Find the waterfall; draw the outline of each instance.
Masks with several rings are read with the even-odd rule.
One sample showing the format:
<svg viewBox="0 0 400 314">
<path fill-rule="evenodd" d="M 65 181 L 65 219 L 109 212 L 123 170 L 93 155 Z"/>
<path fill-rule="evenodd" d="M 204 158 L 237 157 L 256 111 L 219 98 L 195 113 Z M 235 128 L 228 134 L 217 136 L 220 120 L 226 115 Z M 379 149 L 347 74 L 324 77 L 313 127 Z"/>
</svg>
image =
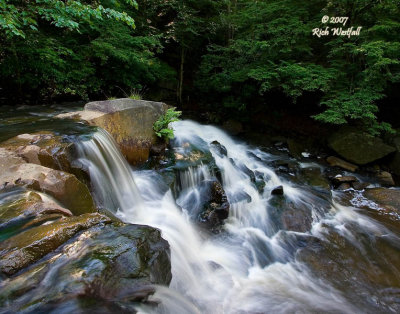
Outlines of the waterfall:
<svg viewBox="0 0 400 314">
<path fill-rule="evenodd" d="M 190 121 L 182 121 L 172 124 L 176 137 L 171 147 L 184 161 L 190 147 L 195 147 L 197 156 L 210 155 L 220 173 L 222 184 L 231 205 L 230 214 L 219 234 L 210 234 L 199 229 L 194 220 L 200 209 L 204 183 L 214 178 L 217 174 L 201 161 L 176 170 L 179 182 L 175 182 L 174 191 L 167 187 L 160 173 L 152 170 L 133 171 L 119 152 L 114 141 L 105 131 L 99 130 L 92 138 L 80 144 L 80 160 L 89 170 L 98 203 L 103 207 L 112 209 L 126 222 L 145 224 L 161 229 L 163 237 L 170 243 L 173 280 L 169 287 L 159 287 L 151 300 L 160 303 L 158 307 L 142 305 L 137 307 L 140 313 L 303 313 L 315 312 L 344 313 L 366 312 L 372 302 L 364 295 L 370 291 L 362 286 L 359 292 L 354 289 L 341 288 L 334 279 L 317 277 L 298 255 L 300 248 L 328 245 L 331 236 L 337 234 L 356 249 L 365 250 L 366 244 L 356 240 L 359 236 L 385 235 L 393 241 L 399 241 L 387 228 L 372 219 L 357 212 L 354 208 L 344 206 L 330 199 L 278 176 L 269 165 L 276 157 L 260 150 L 252 148 L 233 139 L 216 127 L 203 125 Z M 311 218 L 309 230 L 302 231 L 283 230 L 274 217 L 278 210 L 272 201 L 271 190 L 278 185 L 283 186 L 286 202 L 295 208 L 293 216 L 300 210 L 308 211 Z M 227 150 L 225 155 L 212 148 L 215 140 Z M 263 184 L 263 188 L 258 190 L 253 173 Z"/>
</svg>

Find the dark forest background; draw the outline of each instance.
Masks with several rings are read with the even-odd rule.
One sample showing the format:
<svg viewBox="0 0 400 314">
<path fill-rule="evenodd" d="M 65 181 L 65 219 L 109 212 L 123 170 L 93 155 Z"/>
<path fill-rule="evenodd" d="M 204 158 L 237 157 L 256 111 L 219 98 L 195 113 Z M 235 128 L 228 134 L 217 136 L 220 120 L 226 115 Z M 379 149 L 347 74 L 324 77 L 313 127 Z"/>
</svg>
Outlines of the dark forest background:
<svg viewBox="0 0 400 314">
<path fill-rule="evenodd" d="M 40 104 L 66 101 L 108 99 L 115 97 L 128 97 L 167 101 L 184 109 L 206 112 L 217 122 L 223 119 L 234 119 L 242 122 L 282 120 L 289 121 L 291 116 L 328 125 L 352 124 L 367 130 L 373 134 L 389 133 L 400 126 L 400 1 L 386 0 L 321 1 L 275 0 L 266 1 L 244 0 L 100 0 L 95 1 L 27 0 L 0 0 L 0 100 L 2 104 Z M 359 36 L 312 36 L 312 29 L 326 26 L 346 28 L 363 26 Z M 332 17 L 350 17 L 345 26 L 338 24 L 323 24 L 321 20 L 324 15 Z"/>
</svg>

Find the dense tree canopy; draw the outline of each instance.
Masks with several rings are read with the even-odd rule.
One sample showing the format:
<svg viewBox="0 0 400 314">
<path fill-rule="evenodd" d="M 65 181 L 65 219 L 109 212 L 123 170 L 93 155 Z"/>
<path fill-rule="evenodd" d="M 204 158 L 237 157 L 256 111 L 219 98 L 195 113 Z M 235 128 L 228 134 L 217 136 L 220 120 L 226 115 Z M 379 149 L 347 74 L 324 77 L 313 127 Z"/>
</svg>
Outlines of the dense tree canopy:
<svg viewBox="0 0 400 314">
<path fill-rule="evenodd" d="M 307 1 L 285 0 L 256 1 L 244 0 L 141 0 L 137 3 L 132 0 L 63 1 L 59 0 L 11 1 L 0 0 L 0 79 L 3 97 L 20 101 L 54 100 L 58 97 L 74 96 L 86 99 L 108 97 L 146 87 L 156 89 L 165 82 L 176 89 L 176 102 L 198 101 L 201 105 L 212 104 L 222 113 L 234 112 L 244 118 L 255 102 L 267 103 L 272 93 L 281 95 L 293 103 L 306 94 L 311 94 L 320 108 L 313 117 L 319 121 L 337 124 L 360 123 L 374 133 L 391 128 L 377 118 L 380 104 L 388 100 L 388 91 L 400 83 L 400 0 L 339 0 L 331 1 L 313 0 Z M 355 28 L 362 27 L 359 34 L 339 36 L 333 35 L 333 28 Z M 331 17 L 349 17 L 346 25 L 325 23 L 321 20 L 324 15 Z M 312 29 L 329 27 L 330 33 L 325 36 L 314 36 Z"/>
</svg>

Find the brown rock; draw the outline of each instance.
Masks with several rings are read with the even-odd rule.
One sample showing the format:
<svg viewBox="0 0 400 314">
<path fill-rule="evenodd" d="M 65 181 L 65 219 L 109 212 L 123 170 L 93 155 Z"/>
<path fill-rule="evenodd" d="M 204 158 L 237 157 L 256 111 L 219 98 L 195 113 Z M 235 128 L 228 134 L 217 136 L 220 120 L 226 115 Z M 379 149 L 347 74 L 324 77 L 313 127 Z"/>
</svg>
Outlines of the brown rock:
<svg viewBox="0 0 400 314">
<path fill-rule="evenodd" d="M 352 172 L 355 172 L 358 168 L 359 167 L 355 165 L 345 161 L 337 157 L 331 156 L 327 158 L 327 162 L 332 166 L 337 166 L 346 170 L 348 170 Z"/>
<path fill-rule="evenodd" d="M 154 122 L 165 112 L 168 106 L 163 103 L 125 98 L 121 99 L 93 102 L 84 105 L 86 110 L 59 115 L 58 118 L 71 118 L 85 121 L 89 124 L 101 127 L 110 133 L 117 143 L 122 153 L 131 164 L 136 165 L 145 162 L 149 156 L 151 146 L 157 143 L 157 138 L 154 132 L 153 127 Z"/>
<path fill-rule="evenodd" d="M 395 183 L 392 176 L 389 172 L 385 171 L 381 171 L 381 172 L 377 174 L 377 177 L 382 185 L 389 186 L 394 186 L 395 184 Z"/>
<path fill-rule="evenodd" d="M 391 207 L 400 213 L 400 190 L 391 189 L 385 188 L 372 188 L 370 189 L 366 189 L 364 193 L 365 197 L 366 197 L 381 205 L 385 206 L 389 206 Z"/>
<path fill-rule="evenodd" d="M 7 187 L 22 186 L 47 193 L 59 201 L 67 208 L 76 215 L 95 211 L 93 201 L 88 188 L 73 175 L 62 171 L 55 170 L 34 164 L 23 163 L 18 159 L 13 158 L 15 164 L 4 169 L 5 162 L 0 157 L 0 186 Z"/>
<path fill-rule="evenodd" d="M 80 231 L 86 229 L 103 222 L 109 222 L 109 218 L 96 213 L 94 214 L 86 214 L 79 216 L 70 217 L 58 220 L 50 224 L 41 225 L 35 228 L 30 229 L 24 232 L 12 237 L 7 240 L 0 243 L 0 268 L 1 272 L 7 275 L 11 275 L 33 263 L 53 251 L 68 240 L 75 234 Z"/>
</svg>

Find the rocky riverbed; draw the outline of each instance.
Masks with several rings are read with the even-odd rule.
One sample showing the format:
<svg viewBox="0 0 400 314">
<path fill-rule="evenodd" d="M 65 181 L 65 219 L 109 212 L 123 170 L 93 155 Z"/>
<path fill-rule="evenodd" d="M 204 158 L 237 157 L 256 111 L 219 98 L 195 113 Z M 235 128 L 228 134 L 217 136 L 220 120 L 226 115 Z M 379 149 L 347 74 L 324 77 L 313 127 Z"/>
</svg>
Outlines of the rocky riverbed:
<svg viewBox="0 0 400 314">
<path fill-rule="evenodd" d="M 395 241 L 400 235 L 400 190 L 396 187 L 397 146 L 366 135 L 357 135 L 354 130 L 341 131 L 330 138 L 325 150 L 293 139 L 245 133 L 242 140 L 257 146 L 252 146 L 236 141 L 218 129 L 186 121 L 174 125 L 176 137 L 165 151 L 156 149 L 159 143 L 152 129 L 153 124 L 169 107 L 162 103 L 122 99 L 87 104 L 84 109 L 58 106 L 21 107 L 3 113 L 0 128 L 0 306 L 7 312 L 95 311 L 99 312 L 172 311 L 175 292 L 187 300 L 178 308 L 219 313 L 225 301 L 231 303 L 223 312 L 260 312 L 260 305 L 278 309 L 273 304 L 283 303 L 292 304 L 291 309 L 319 311 L 324 303 L 331 311 L 350 312 L 357 306 L 364 310 L 397 311 L 400 307 L 395 297 L 384 291 L 400 290 L 398 246 Z M 282 292 L 289 292 L 290 280 L 278 276 L 281 267 L 289 267 L 295 277 L 305 276 L 309 285 L 309 302 L 296 301 L 301 290 L 278 297 L 278 292 L 262 286 L 250 276 L 255 272 L 281 282 Z M 235 297 L 243 297 L 231 285 L 234 280 L 244 289 L 254 290 L 258 300 L 242 299 L 255 305 L 247 308 L 235 303 Z M 220 294 L 217 286 L 230 290 L 230 295 Z M 324 287 L 332 296 L 313 292 Z M 171 287 L 164 296 L 158 286 Z M 376 302 L 362 300 L 363 295 L 375 298 Z M 343 299 L 343 307 L 335 303 L 335 297 Z M 243 132 L 236 124 L 231 123 L 237 132 Z M 216 286 L 208 287 L 215 280 Z"/>
</svg>

